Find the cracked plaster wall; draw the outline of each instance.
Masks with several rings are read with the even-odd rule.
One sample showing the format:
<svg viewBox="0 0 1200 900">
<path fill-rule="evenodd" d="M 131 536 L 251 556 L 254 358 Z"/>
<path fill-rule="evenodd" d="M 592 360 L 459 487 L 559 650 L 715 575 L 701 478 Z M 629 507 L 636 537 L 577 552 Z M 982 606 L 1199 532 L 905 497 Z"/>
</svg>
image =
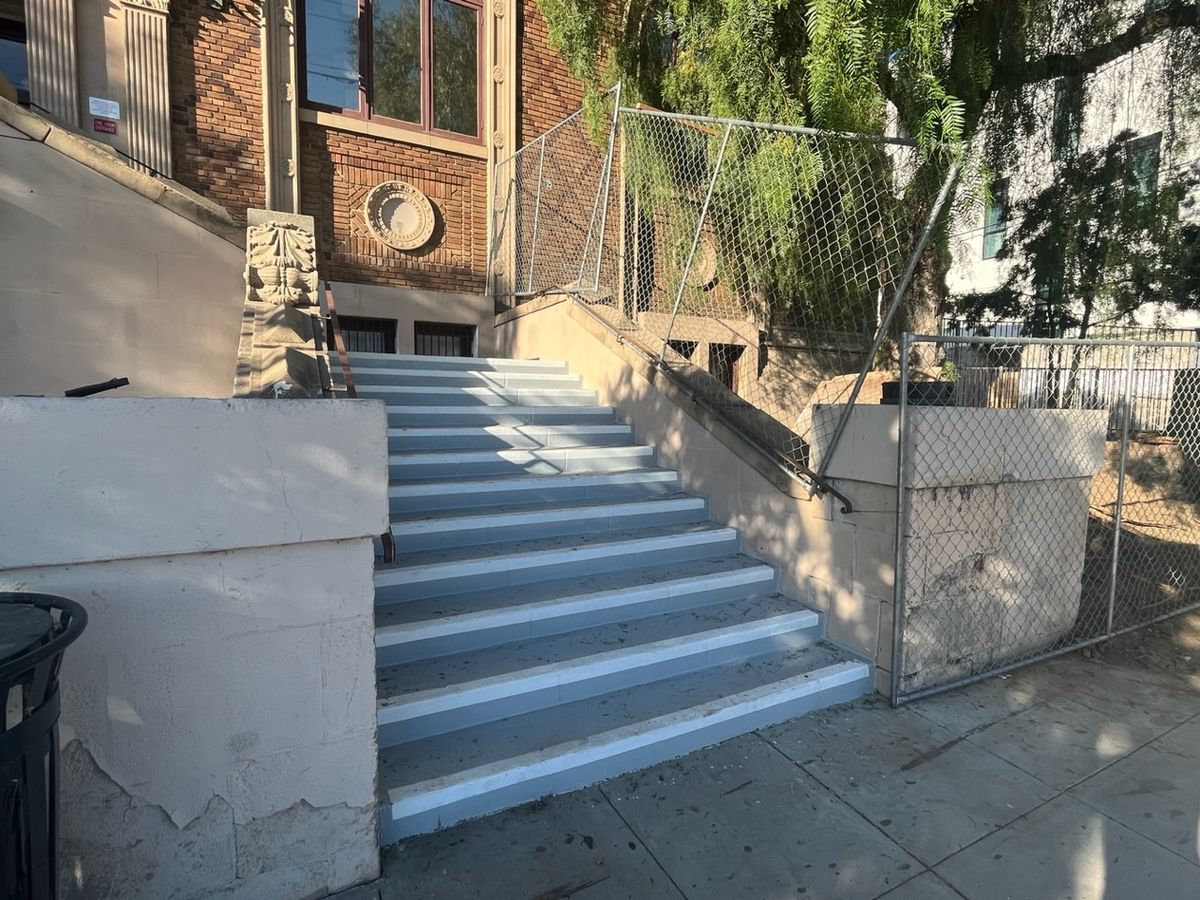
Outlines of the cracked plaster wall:
<svg viewBox="0 0 1200 900">
<path fill-rule="evenodd" d="M 0 506 L 11 513 L 0 526 L 0 589 L 26 589 L 66 595 L 86 605 L 90 626 L 66 656 L 63 672 L 61 831 L 64 896 L 75 898 L 249 898 L 264 900 L 317 897 L 375 876 L 378 866 L 375 808 L 376 757 L 371 538 L 386 525 L 386 427 L 382 404 L 314 401 L 70 400 L 0 398 L 0 424 L 19 463 L 0 472 Z"/>
</svg>

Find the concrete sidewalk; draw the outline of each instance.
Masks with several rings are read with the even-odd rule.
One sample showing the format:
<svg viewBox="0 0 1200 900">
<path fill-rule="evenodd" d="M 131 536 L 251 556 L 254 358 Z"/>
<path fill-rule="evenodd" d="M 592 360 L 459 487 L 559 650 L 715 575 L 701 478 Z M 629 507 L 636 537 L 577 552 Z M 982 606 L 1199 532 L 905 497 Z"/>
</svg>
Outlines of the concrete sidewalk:
<svg viewBox="0 0 1200 900">
<path fill-rule="evenodd" d="M 814 714 L 606 783 L 408 841 L 385 853 L 383 879 L 337 896 L 342 900 L 465 900 L 608 900 L 612 899 L 779 900 L 790 898 L 1029 900 L 1200 899 L 1200 677 L 1189 664 L 1175 672 L 1071 655 L 893 711 L 878 697 Z"/>
</svg>

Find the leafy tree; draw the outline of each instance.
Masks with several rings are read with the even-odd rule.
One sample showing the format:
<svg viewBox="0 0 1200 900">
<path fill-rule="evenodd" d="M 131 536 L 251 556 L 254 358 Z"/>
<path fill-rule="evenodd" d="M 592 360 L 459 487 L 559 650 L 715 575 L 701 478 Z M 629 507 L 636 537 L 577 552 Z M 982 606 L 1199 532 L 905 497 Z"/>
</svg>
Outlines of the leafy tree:
<svg viewBox="0 0 1200 900">
<path fill-rule="evenodd" d="M 538 0 L 554 42 L 572 74 L 584 82 L 592 96 L 620 79 L 627 98 L 677 111 L 883 134 L 891 104 L 903 132 L 917 137 L 921 152 L 920 190 L 904 212 L 914 238 L 928 217 L 938 187 L 954 159 L 951 145 L 974 148 L 967 188 L 977 191 L 1041 125 L 1037 100 L 1040 86 L 1056 78 L 1083 79 L 1139 47 L 1155 42 L 1171 60 L 1159 96 L 1170 121 L 1193 110 L 1200 88 L 1200 10 L 1194 0 L 1133 0 L 1125 6 L 1110 0 L 626 0 Z M 917 331 L 935 330 L 945 301 L 945 274 L 950 262 L 945 217 L 927 249 L 896 327 Z M 779 193 L 780 168 L 761 165 L 767 179 L 764 194 Z M 1168 146 L 1180 133 L 1172 126 L 1165 138 Z M 787 302 L 779 291 L 769 302 Z"/>
</svg>

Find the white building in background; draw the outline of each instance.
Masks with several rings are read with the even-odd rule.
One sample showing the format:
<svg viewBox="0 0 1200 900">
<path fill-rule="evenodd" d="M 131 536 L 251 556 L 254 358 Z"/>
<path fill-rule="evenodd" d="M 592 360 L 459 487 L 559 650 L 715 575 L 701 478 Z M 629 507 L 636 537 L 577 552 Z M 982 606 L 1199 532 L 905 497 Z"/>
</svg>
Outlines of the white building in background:
<svg viewBox="0 0 1200 900">
<path fill-rule="evenodd" d="M 1019 145 L 1017 155 L 993 183 L 992 202 L 963 203 L 954 221 L 951 242 L 953 260 L 947 282 L 952 296 L 993 290 L 1004 284 L 1013 261 L 997 259 L 1001 246 L 1018 225 L 1014 204 L 1037 195 L 1052 183 L 1057 168 L 1069 164 L 1077 153 L 1104 148 L 1125 131 L 1134 135 L 1126 143 L 1127 162 L 1142 188 L 1151 191 L 1187 166 L 1200 172 L 1200 121 L 1175 121 L 1176 135 L 1172 141 L 1163 81 L 1169 65 L 1167 57 L 1168 36 L 1164 35 L 1148 45 L 1130 53 L 1085 78 L 1081 85 L 1060 77 L 1037 86 L 1036 110 L 1042 125 Z M 1200 328 L 1200 312 L 1176 310 L 1173 304 L 1163 303 L 1142 307 L 1136 315 L 1137 325 L 1181 329 Z M 1086 93 L 1081 116 L 1072 116 L 1069 96 L 1081 88 Z M 1101 322 L 1109 311 L 1097 309 Z"/>
</svg>

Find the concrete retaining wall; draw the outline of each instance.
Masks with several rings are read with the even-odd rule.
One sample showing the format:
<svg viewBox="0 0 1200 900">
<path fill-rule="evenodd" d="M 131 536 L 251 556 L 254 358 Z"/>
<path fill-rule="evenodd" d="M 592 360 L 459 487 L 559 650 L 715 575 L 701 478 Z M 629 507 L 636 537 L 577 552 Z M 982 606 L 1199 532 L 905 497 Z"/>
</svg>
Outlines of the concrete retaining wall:
<svg viewBox="0 0 1200 900">
<path fill-rule="evenodd" d="M 45 591 L 78 599 L 89 611 L 89 628 L 67 654 L 62 677 L 62 870 L 64 897 L 139 900 L 233 898 L 256 900 L 314 897 L 374 877 L 378 870 L 375 804 L 376 762 L 372 538 L 387 526 L 386 424 L 382 403 L 372 401 L 158 400 L 0 398 L 0 431 L 6 435 L 6 465 L 0 472 L 0 589 Z"/>
</svg>

